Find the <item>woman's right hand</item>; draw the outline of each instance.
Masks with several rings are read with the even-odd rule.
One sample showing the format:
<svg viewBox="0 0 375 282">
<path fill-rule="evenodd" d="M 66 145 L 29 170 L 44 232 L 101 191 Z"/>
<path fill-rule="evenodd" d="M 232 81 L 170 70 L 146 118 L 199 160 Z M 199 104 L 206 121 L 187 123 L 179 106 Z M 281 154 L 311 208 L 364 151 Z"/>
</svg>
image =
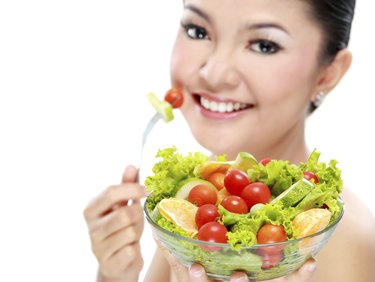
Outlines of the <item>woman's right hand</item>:
<svg viewBox="0 0 375 282">
<path fill-rule="evenodd" d="M 99 277 L 98 281 L 138 281 L 138 277 L 143 265 L 143 261 L 140 249 L 140 238 L 143 230 L 144 220 L 142 206 L 140 200 L 146 196 L 145 188 L 137 182 L 138 171 L 134 166 L 129 166 L 125 170 L 121 184 L 108 187 L 105 191 L 92 200 L 84 210 L 84 215 L 88 228 L 91 240 L 92 250 L 99 263 Z"/>
</svg>

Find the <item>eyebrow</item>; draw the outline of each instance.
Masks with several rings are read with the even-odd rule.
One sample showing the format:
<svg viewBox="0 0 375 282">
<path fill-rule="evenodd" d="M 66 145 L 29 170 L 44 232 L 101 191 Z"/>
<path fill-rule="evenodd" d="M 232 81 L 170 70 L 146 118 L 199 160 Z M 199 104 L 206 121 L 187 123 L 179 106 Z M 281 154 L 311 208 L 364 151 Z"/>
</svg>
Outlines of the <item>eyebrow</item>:
<svg viewBox="0 0 375 282">
<path fill-rule="evenodd" d="M 250 30 L 248 31 L 254 30 L 268 28 L 275 28 L 280 30 L 284 32 L 289 35 L 289 33 L 285 28 L 278 24 L 274 23 L 261 23 L 257 24 L 250 24 L 246 26 L 246 30 Z"/>
<path fill-rule="evenodd" d="M 190 4 L 186 4 L 188 5 L 185 5 L 184 9 L 189 10 L 195 13 L 201 17 L 208 22 L 211 23 L 211 20 L 209 16 L 204 12 L 198 8 Z"/>
<path fill-rule="evenodd" d="M 289 33 L 285 28 L 278 24 L 274 23 L 259 23 L 257 24 L 251 24 L 247 25 L 245 29 L 250 31 L 253 30 L 268 28 L 275 28 L 281 30 L 286 33 L 289 34 Z M 212 22 L 211 19 L 208 14 L 207 14 L 203 11 L 193 5 L 189 4 L 188 4 L 183 7 L 187 10 L 189 10 L 195 13 L 201 17 L 208 22 Z"/>
</svg>

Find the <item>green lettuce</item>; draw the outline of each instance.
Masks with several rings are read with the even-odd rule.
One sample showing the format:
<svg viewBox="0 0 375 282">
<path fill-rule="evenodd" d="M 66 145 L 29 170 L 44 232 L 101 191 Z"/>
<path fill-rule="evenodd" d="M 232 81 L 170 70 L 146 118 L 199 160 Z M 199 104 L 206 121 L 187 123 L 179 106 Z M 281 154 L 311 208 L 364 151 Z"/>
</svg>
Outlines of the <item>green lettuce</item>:
<svg viewBox="0 0 375 282">
<path fill-rule="evenodd" d="M 152 171 L 153 171 L 154 175 L 148 176 L 145 181 L 146 190 L 151 193 L 147 203 L 149 210 L 153 210 L 156 205 L 164 198 L 168 198 L 174 196 L 179 182 L 184 180 L 190 177 L 194 177 L 194 168 L 197 166 L 202 164 L 208 160 L 207 156 L 199 152 L 193 153 L 189 153 L 186 157 L 178 153 L 176 147 L 173 147 L 159 150 L 156 156 L 158 158 L 162 158 L 162 160 L 155 164 Z"/>
</svg>

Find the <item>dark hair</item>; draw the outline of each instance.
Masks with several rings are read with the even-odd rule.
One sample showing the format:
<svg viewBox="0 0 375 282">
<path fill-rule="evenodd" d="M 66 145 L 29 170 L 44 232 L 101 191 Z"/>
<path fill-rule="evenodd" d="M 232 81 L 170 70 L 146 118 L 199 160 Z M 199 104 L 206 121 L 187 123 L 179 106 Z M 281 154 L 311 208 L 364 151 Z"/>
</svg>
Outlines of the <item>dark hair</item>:
<svg viewBox="0 0 375 282">
<path fill-rule="evenodd" d="M 349 42 L 352 23 L 354 15 L 355 4 L 356 0 L 310 0 L 309 5 L 311 9 L 313 19 L 320 25 L 324 33 L 324 43 L 321 54 L 323 60 L 332 60 L 339 50 L 347 47 Z"/>
<path fill-rule="evenodd" d="M 311 10 L 311 15 L 315 21 L 320 25 L 324 34 L 323 39 L 323 44 L 321 47 L 321 52 L 320 57 L 322 63 L 330 63 L 339 51 L 347 47 L 349 42 L 352 23 L 354 15 L 356 0 L 309 0 L 308 4 Z M 316 106 L 311 103 L 310 108 L 310 113 L 316 109 Z"/>
</svg>

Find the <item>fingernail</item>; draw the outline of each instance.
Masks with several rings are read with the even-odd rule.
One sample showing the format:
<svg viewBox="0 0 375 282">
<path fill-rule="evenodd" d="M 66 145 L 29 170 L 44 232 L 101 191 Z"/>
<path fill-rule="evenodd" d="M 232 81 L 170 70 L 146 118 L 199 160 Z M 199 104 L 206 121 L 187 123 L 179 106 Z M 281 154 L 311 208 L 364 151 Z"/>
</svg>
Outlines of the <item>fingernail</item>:
<svg viewBox="0 0 375 282">
<path fill-rule="evenodd" d="M 233 280 L 231 281 L 238 282 L 248 282 L 249 281 L 247 277 L 245 276 L 240 276 L 238 277 L 237 277 Z"/>
<path fill-rule="evenodd" d="M 249 282 L 249 280 L 247 276 L 245 274 L 241 273 L 237 272 L 239 273 L 235 273 L 231 278 L 231 281 L 236 282 Z"/>
<path fill-rule="evenodd" d="M 200 278 L 204 275 L 204 271 L 201 267 L 193 265 L 193 266 L 190 267 L 189 272 L 190 276 L 193 278 Z"/>
<path fill-rule="evenodd" d="M 307 267 L 307 271 L 311 273 L 314 272 L 317 266 L 316 267 L 316 263 L 311 263 L 313 264 L 309 264 Z"/>
</svg>

